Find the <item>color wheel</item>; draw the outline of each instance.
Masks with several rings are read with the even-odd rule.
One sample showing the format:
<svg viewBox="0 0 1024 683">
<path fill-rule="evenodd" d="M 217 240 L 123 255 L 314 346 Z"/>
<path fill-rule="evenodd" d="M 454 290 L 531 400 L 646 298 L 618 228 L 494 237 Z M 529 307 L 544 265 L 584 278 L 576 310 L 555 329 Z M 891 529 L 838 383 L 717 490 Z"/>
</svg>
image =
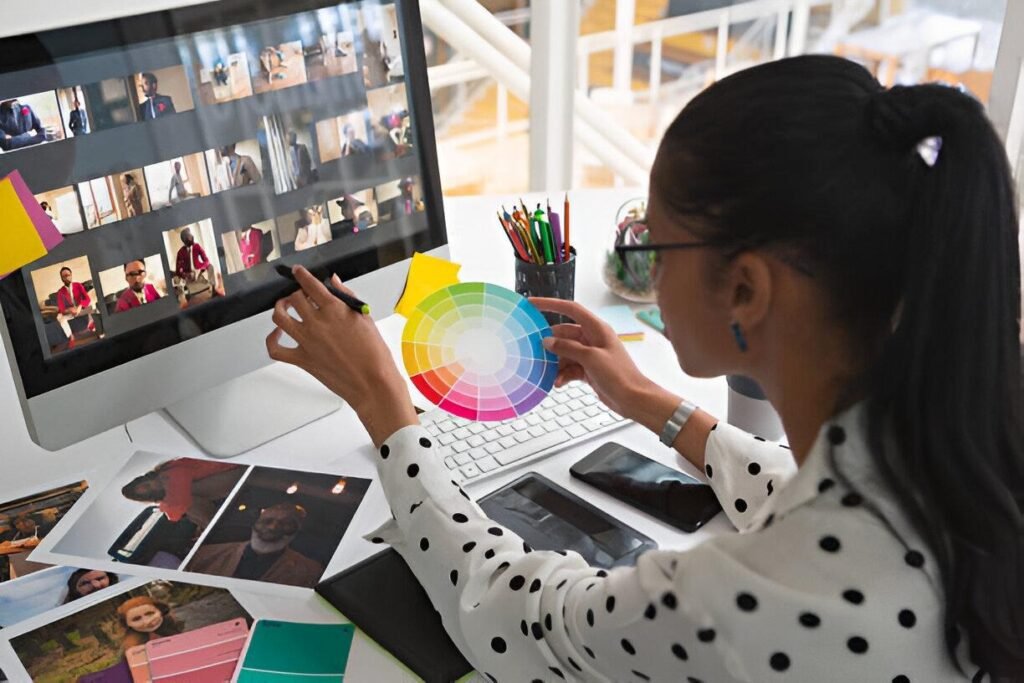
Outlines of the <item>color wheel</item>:
<svg viewBox="0 0 1024 683">
<path fill-rule="evenodd" d="M 513 291 L 488 283 L 458 283 L 434 292 L 419 303 L 409 317 L 403 331 L 402 346 L 403 361 L 410 378 L 423 396 L 442 409 L 456 416 L 475 421 L 497 421 L 521 416 L 539 404 L 551 392 L 558 369 L 557 357 L 543 348 L 540 340 L 553 334 L 547 322 L 533 305 Z"/>
</svg>

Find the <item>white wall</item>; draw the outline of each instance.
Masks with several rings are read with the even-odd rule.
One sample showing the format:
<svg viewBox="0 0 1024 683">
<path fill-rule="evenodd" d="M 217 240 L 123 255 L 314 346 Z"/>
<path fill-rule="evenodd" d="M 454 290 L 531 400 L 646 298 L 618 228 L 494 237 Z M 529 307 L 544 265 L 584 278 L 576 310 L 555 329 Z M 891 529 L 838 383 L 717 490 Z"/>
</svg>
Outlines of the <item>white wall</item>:
<svg viewBox="0 0 1024 683">
<path fill-rule="evenodd" d="M 16 13 L 4 12 L 4 20 L 0 25 L 0 37 L 30 33 L 53 28 L 119 17 L 128 14 L 138 14 L 175 7 L 199 4 L 207 0 L 134 0 L 130 3 L 120 0 L 48 0 L 45 12 L 24 12 Z"/>
</svg>

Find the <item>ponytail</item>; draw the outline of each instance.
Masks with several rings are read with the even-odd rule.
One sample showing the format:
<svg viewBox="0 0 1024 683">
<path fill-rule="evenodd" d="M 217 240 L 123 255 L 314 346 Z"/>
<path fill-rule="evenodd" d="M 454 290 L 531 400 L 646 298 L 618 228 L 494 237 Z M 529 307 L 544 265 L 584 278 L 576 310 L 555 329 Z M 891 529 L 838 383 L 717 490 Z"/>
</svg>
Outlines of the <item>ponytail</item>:
<svg viewBox="0 0 1024 683">
<path fill-rule="evenodd" d="M 869 407 L 874 457 L 896 490 L 907 493 L 905 504 L 940 564 L 946 598 L 946 622 L 950 650 L 955 647 L 958 623 L 971 634 L 972 658 L 994 673 L 1024 670 L 1024 524 L 1022 518 L 1024 452 L 1020 329 L 1021 291 L 1017 218 L 1010 170 L 1003 147 L 977 101 L 953 89 L 936 85 L 899 87 L 872 95 L 867 106 L 868 125 L 885 148 L 907 159 L 909 210 L 907 214 L 908 245 L 898 319 L 868 382 Z M 942 143 L 932 166 L 918 156 L 921 141 L 936 136 Z"/>
<path fill-rule="evenodd" d="M 883 89 L 863 67 L 831 56 L 803 56 L 759 65 L 723 79 L 694 98 L 665 133 L 652 178 L 652 192 L 701 239 L 737 249 L 775 248 L 808 270 L 831 302 L 831 314 L 868 355 L 868 370 L 853 389 L 866 398 L 873 458 L 939 564 L 945 598 L 949 653 L 953 659 L 960 629 L 969 636 L 971 658 L 994 677 L 1021 680 L 1024 669 L 1024 393 L 1020 337 L 1021 283 L 1016 200 L 1005 150 L 977 100 L 950 87 L 928 85 Z"/>
</svg>

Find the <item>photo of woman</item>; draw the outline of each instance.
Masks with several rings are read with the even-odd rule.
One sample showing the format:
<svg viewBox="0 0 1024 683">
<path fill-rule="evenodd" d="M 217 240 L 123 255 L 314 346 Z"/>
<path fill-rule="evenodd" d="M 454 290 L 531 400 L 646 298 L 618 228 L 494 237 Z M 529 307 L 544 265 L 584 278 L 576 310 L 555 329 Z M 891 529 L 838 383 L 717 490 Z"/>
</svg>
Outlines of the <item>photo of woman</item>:
<svg viewBox="0 0 1024 683">
<path fill-rule="evenodd" d="M 119 579 L 117 574 L 100 570 L 76 569 L 69 577 L 67 581 L 67 594 L 63 602 L 66 604 L 97 591 L 118 583 Z"/>
<path fill-rule="evenodd" d="M 182 626 L 174 617 L 169 606 L 148 596 L 130 597 L 115 610 L 125 633 L 122 642 L 122 651 L 158 638 L 183 632 Z"/>
</svg>

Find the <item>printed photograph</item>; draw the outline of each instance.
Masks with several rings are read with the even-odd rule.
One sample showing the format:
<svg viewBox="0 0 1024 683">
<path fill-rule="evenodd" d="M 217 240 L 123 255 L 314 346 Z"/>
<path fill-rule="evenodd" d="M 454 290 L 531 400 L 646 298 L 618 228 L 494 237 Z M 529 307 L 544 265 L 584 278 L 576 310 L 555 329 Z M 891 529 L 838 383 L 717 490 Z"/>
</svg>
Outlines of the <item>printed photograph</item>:
<svg viewBox="0 0 1024 683">
<path fill-rule="evenodd" d="M 147 213 L 151 210 L 149 194 L 145 184 L 143 169 L 134 169 L 129 171 L 99 178 L 78 184 L 78 191 L 87 228 L 96 228 Z"/>
<path fill-rule="evenodd" d="M 311 588 L 317 584 L 343 537 L 370 484 L 370 480 L 329 474 L 307 473 L 255 466 L 186 565 L 189 572 Z"/>
<path fill-rule="evenodd" d="M 363 47 L 363 71 L 364 85 L 368 90 L 401 81 L 404 76 L 404 69 L 398 31 L 396 8 L 392 5 L 364 5 L 359 13 Z"/>
<path fill-rule="evenodd" d="M 264 178 L 263 161 L 259 143 L 256 139 L 242 141 L 205 152 L 206 159 L 210 174 L 213 192 L 217 193 L 233 188 L 259 184 Z"/>
<path fill-rule="evenodd" d="M 368 111 L 364 109 L 340 116 L 322 120 L 316 123 L 316 133 L 320 162 L 324 163 L 349 156 L 364 154 L 370 150 L 367 128 Z"/>
<path fill-rule="evenodd" d="M 81 85 L 59 89 L 57 95 L 66 130 L 69 136 L 77 137 L 135 122 L 138 118 L 137 101 L 133 101 L 130 91 L 131 79 L 117 78 Z"/>
<path fill-rule="evenodd" d="M 31 271 L 31 278 L 50 354 L 54 355 L 95 342 L 104 336 L 102 319 L 99 313 L 99 304 L 88 257 L 84 255 Z"/>
<path fill-rule="evenodd" d="M 297 111 L 286 114 L 261 117 L 258 137 L 264 159 L 269 161 L 276 193 L 281 194 L 315 183 L 319 178 L 316 161 L 313 156 L 313 132 L 314 128 L 312 116 L 308 111 Z"/>
<path fill-rule="evenodd" d="M 336 238 L 345 234 L 353 234 L 376 227 L 378 220 L 378 206 L 372 189 L 367 189 L 337 197 L 327 202 L 331 233 Z"/>
<path fill-rule="evenodd" d="M 100 495 L 53 546 L 52 552 L 76 557 L 85 559 L 92 558 L 167 569 L 177 569 L 246 471 L 248 466 L 217 461 L 188 458 L 175 458 L 139 452 L 122 469 Z"/>
<path fill-rule="evenodd" d="M 371 122 L 375 144 L 380 148 L 380 157 L 386 160 L 404 156 L 412 151 L 413 145 L 412 138 L 411 119 L 409 110 L 405 83 L 368 91 L 367 96 Z"/>
<path fill-rule="evenodd" d="M 240 619 L 251 625 L 252 617 L 227 590 L 178 582 L 154 581 L 120 594 L 34 630 L 11 639 L 11 645 L 28 674 L 36 683 L 64 683 L 70 681 L 133 681 L 126 654 L 128 650 L 166 637 L 190 632 L 207 626 Z"/>
<path fill-rule="evenodd" d="M 216 242 L 211 220 L 205 219 L 200 222 L 172 229 L 163 233 L 163 238 L 168 262 L 171 266 L 171 285 L 180 306 L 183 309 L 204 303 L 216 297 L 225 296 L 223 280 Z"/>
<path fill-rule="evenodd" d="M 0 504 L 0 585 L 24 577 L 50 566 L 28 561 L 28 556 L 51 531 L 89 486 L 85 480 L 64 485 Z"/>
<path fill-rule="evenodd" d="M 39 203 L 41 208 L 63 235 L 68 235 L 82 232 L 85 228 L 78 197 L 74 187 L 71 186 L 34 194 Z"/>
<path fill-rule="evenodd" d="M 422 186 L 419 177 L 406 177 L 379 185 L 375 190 L 379 213 L 379 221 L 384 222 L 394 220 L 400 216 L 421 212 L 425 210 Z"/>
<path fill-rule="evenodd" d="M 60 566 L 46 568 L 31 574 L 16 582 L 0 583 L 0 628 L 7 628 L 37 615 L 116 585 L 121 577 L 113 572 Z"/>
<path fill-rule="evenodd" d="M 248 55 L 248 43 L 244 32 L 228 30 L 201 33 L 196 35 L 194 39 L 195 52 L 199 60 L 193 64 L 194 76 L 200 100 L 203 104 L 212 105 L 253 96 L 253 89 L 250 74 L 250 65 Z"/>
<path fill-rule="evenodd" d="M 15 98 L 0 99 L 0 151 L 8 152 L 65 139 L 65 131 L 55 91 L 49 91 Z"/>
<path fill-rule="evenodd" d="M 122 265 L 99 272 L 101 290 L 104 292 L 104 307 L 107 314 L 122 313 L 156 301 L 167 296 L 167 280 L 159 253 L 147 257 L 129 261 Z"/>
<path fill-rule="evenodd" d="M 231 274 L 252 268 L 260 264 L 274 260 L 280 257 L 281 253 L 274 221 L 268 220 L 235 230 L 223 233 L 222 240 L 227 273 Z"/>
<path fill-rule="evenodd" d="M 185 68 L 180 65 L 137 73 L 133 77 L 134 90 L 133 94 L 136 104 L 137 117 L 139 121 L 148 121 L 171 115 L 177 112 L 188 111 L 194 108 L 191 89 Z"/>
<path fill-rule="evenodd" d="M 323 206 L 318 204 L 285 214 L 277 218 L 277 230 L 282 243 L 294 243 L 294 251 L 303 251 L 329 242 L 333 237 L 330 224 Z"/>
</svg>

